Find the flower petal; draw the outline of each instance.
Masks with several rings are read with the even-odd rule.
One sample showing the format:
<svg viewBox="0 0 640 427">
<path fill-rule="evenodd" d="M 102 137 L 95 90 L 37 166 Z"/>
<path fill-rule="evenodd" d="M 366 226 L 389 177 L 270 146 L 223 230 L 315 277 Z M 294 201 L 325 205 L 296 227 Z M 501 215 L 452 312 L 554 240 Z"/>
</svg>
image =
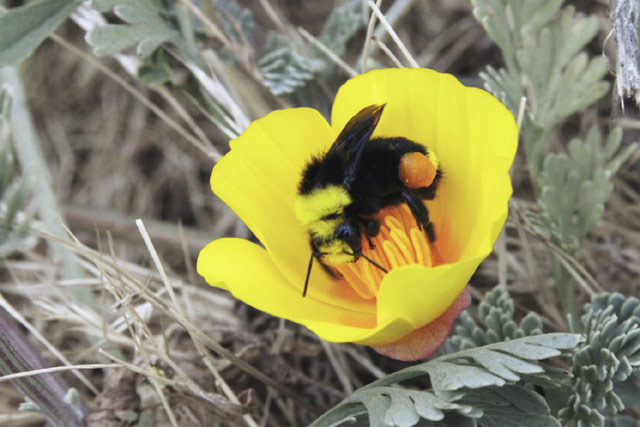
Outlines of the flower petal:
<svg viewBox="0 0 640 427">
<path fill-rule="evenodd" d="M 414 325 L 402 318 L 389 319 L 383 324 L 376 324 L 375 302 L 363 300 L 360 304 L 354 304 L 349 309 L 329 304 L 309 296 L 302 298 L 299 289 L 287 281 L 266 251 L 257 245 L 243 239 L 231 238 L 222 238 L 209 243 L 200 253 L 197 263 L 197 271 L 210 285 L 223 288 L 231 292 L 235 297 L 256 308 L 272 315 L 288 319 L 306 326 L 321 338 L 333 342 L 358 342 L 362 341 L 386 344 L 408 334 L 415 329 Z M 337 280 L 335 285 L 344 291 L 351 290 L 350 286 Z"/>
<path fill-rule="evenodd" d="M 390 271 L 382 281 L 377 298 L 377 316 L 378 322 L 377 331 L 356 342 L 363 345 L 380 346 L 395 342 L 403 337 L 402 331 L 385 327 L 401 319 L 410 325 L 412 331 L 427 325 L 445 313 L 461 294 L 477 267 L 484 257 L 480 257 L 451 264 L 443 264 L 433 268 L 417 265 L 410 265 L 397 268 Z"/>
<path fill-rule="evenodd" d="M 253 122 L 241 136 L 231 142 L 231 151 L 223 157 L 213 169 L 211 180 L 212 189 L 246 224 L 265 247 L 284 276 L 297 287 L 300 297 L 311 252 L 307 231 L 301 225 L 294 214 L 294 201 L 303 168 L 312 156 L 324 152 L 335 138 L 327 122 L 316 110 L 304 108 L 275 111 Z M 330 304 L 346 307 L 351 306 L 353 300 L 361 299 L 357 294 L 342 290 L 317 263 L 312 272 L 308 296 L 320 299 Z"/>
<path fill-rule="evenodd" d="M 292 284 L 286 279 L 265 250 L 259 246 L 244 239 L 232 238 L 222 238 L 209 243 L 200 253 L 197 263 L 197 271 L 211 285 L 228 290 L 237 298 L 258 309 L 279 317 L 290 319 L 303 324 L 308 322 L 326 324 L 328 328 L 339 328 L 344 326 L 348 329 L 370 328 L 375 324 L 375 307 L 371 304 L 353 305 L 348 309 L 328 304 L 311 297 L 302 298 L 300 289 Z"/>
<path fill-rule="evenodd" d="M 448 335 L 455 319 L 459 314 L 469 306 L 471 302 L 471 298 L 469 290 L 465 289 L 458 297 L 455 301 L 442 315 L 423 327 L 415 330 L 406 336 L 393 343 L 381 346 L 373 346 L 374 350 L 384 355 L 398 360 L 407 361 L 412 361 L 421 360 L 432 354 L 444 341 Z"/>
</svg>

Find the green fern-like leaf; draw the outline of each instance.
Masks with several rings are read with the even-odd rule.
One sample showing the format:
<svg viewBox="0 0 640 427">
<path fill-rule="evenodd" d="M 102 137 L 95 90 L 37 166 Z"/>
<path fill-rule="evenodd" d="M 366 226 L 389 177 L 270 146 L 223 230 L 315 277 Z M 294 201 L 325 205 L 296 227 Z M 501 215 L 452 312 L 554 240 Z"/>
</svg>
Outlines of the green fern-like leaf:
<svg viewBox="0 0 640 427">
<path fill-rule="evenodd" d="M 579 17 L 571 6 L 561 10 L 562 0 L 473 0 L 475 16 L 500 48 L 505 59 L 506 69 L 489 68 L 482 75 L 488 90 L 500 98 L 515 116 L 518 112 L 521 98 L 526 95 L 528 116 L 521 128 L 522 139 L 527 153 L 531 176 L 535 180 L 541 169 L 547 151 L 549 140 L 548 135 L 554 126 L 570 115 L 587 107 L 602 97 L 608 90 L 609 84 L 603 80 L 607 72 L 606 61 L 599 56 L 589 57 L 583 50 L 599 30 L 596 16 Z"/>
<path fill-rule="evenodd" d="M 572 386 L 575 393 L 570 397 L 568 406 L 560 412 L 560 416 L 566 421 L 580 422 L 586 425 L 603 426 L 607 415 L 614 415 L 626 407 L 616 389 L 619 384 L 630 379 L 633 373 L 640 368 L 640 300 L 634 297 L 626 298 L 620 294 L 611 294 L 605 293 L 595 297 L 582 318 L 585 340 L 570 360 L 573 375 Z"/>
<path fill-rule="evenodd" d="M 550 415 L 546 402 L 534 392 L 515 384 L 524 375 L 536 375 L 545 372 L 535 361 L 561 355 L 562 351 L 574 348 L 580 339 L 579 335 L 559 333 L 526 337 L 457 352 L 399 371 L 360 389 L 317 420 L 312 426 L 347 425 L 351 422 L 360 423 L 368 422 L 372 426 L 456 425 L 483 426 L 511 425 L 528 426 L 558 426 L 557 421 Z M 432 388 L 425 390 L 408 390 L 392 386 L 408 379 L 428 376 Z"/>
<path fill-rule="evenodd" d="M 632 144 L 621 150 L 622 133 L 620 129 L 613 129 L 603 146 L 602 135 L 597 127 L 592 127 L 584 142 L 578 139 L 570 141 L 567 154 L 549 154 L 546 158 L 540 180 L 541 193 L 538 202 L 542 210 L 531 217 L 539 232 L 552 242 L 573 255 L 578 255 L 584 239 L 602 217 L 605 203 L 608 199 L 612 190 L 611 177 L 624 161 L 630 156 L 638 144 Z"/>
</svg>

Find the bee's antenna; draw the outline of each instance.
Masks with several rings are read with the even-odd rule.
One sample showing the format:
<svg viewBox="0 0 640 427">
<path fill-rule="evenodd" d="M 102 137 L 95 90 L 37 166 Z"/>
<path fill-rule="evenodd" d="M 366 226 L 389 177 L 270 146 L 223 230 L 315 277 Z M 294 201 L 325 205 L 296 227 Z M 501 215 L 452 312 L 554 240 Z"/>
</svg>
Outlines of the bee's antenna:
<svg viewBox="0 0 640 427">
<path fill-rule="evenodd" d="M 309 281 L 313 263 L 314 255 L 312 252 L 309 262 L 306 277 L 302 295 L 303 299 L 306 295 L 308 287 L 308 283 Z"/>
<path fill-rule="evenodd" d="M 371 264 L 379 269 L 385 273 L 388 273 L 388 270 L 383 267 L 365 255 L 361 252 L 354 255 L 362 257 L 366 260 Z"/>
</svg>

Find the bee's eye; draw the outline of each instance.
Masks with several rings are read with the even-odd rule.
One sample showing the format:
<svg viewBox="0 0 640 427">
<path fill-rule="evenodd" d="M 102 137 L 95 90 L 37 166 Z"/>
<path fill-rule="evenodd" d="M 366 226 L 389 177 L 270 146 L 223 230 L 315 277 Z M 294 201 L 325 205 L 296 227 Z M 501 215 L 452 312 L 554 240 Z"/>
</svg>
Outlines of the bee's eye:
<svg viewBox="0 0 640 427">
<path fill-rule="evenodd" d="M 336 212 L 329 214 L 322 217 L 322 220 L 333 220 L 339 218 L 340 214 Z"/>
</svg>

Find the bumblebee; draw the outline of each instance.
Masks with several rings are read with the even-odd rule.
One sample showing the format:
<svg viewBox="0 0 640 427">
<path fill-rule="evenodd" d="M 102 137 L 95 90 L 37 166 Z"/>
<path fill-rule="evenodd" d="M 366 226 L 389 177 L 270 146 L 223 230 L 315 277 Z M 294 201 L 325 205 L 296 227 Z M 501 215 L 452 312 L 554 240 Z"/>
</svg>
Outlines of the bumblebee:
<svg viewBox="0 0 640 427">
<path fill-rule="evenodd" d="M 308 231 L 312 252 L 309 262 L 303 292 L 305 297 L 314 257 L 332 274 L 328 266 L 357 261 L 361 256 L 376 267 L 386 272 L 384 268 L 362 253 L 363 236 L 367 238 L 370 248 L 374 248 L 371 238 L 378 235 L 381 223 L 374 216 L 386 207 L 406 203 L 419 225 L 432 243 L 436 236 L 424 201 L 433 199 L 442 176 L 436 156 L 422 145 L 402 137 L 384 138 L 371 138 L 384 110 L 385 104 L 365 107 L 351 119 L 326 153 L 310 160 L 304 168 L 295 201 L 295 211 L 298 219 Z"/>
</svg>

